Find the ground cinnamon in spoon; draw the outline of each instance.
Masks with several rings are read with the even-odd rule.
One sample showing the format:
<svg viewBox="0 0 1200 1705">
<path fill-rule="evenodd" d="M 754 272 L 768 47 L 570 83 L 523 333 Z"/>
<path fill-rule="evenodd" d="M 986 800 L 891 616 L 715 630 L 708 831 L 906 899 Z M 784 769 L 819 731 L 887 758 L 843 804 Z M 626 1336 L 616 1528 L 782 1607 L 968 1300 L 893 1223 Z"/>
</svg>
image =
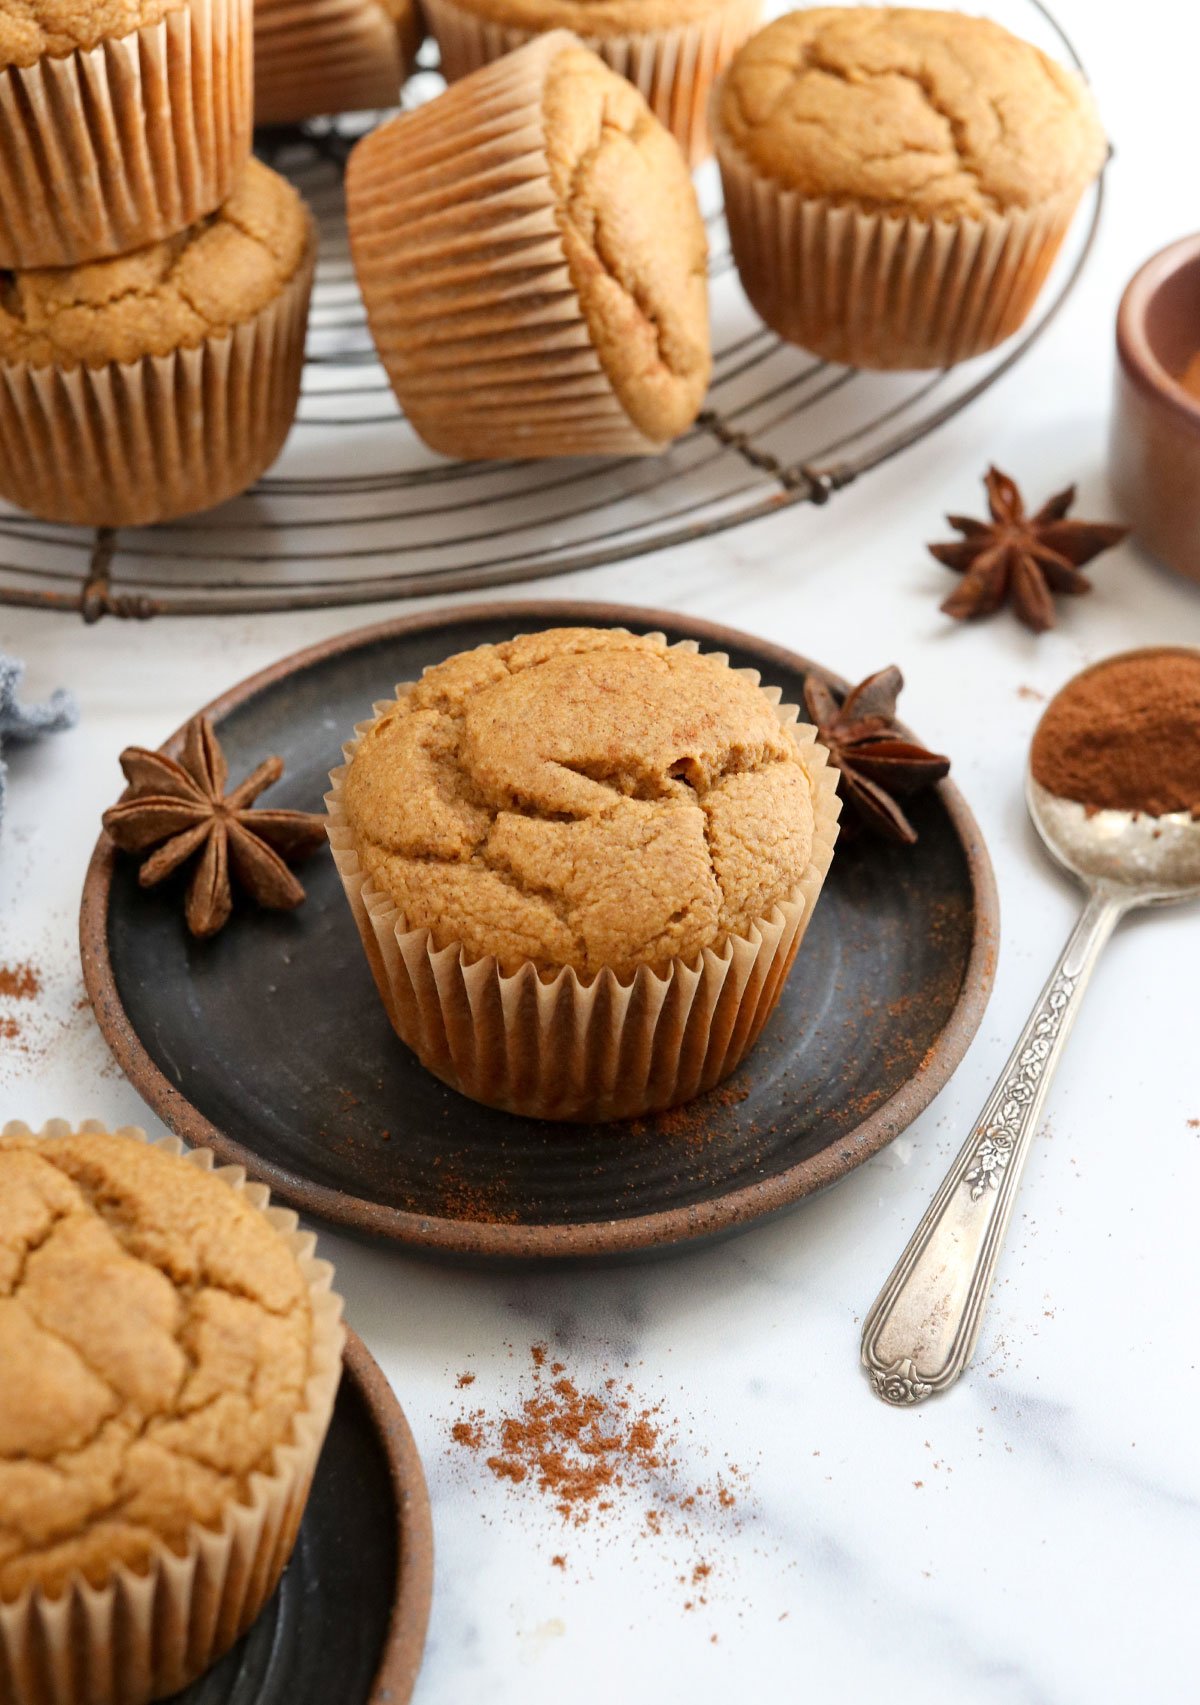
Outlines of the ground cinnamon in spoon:
<svg viewBox="0 0 1200 1705">
<path fill-rule="evenodd" d="M 1053 794 L 1082 803 L 1089 812 L 1114 808 L 1157 816 L 1184 810 L 1200 818 L 1200 650 L 1163 647 L 1125 653 L 1098 663 L 1074 678 L 1049 704 L 1037 728 L 1030 753 L 1034 779 Z"/>
</svg>

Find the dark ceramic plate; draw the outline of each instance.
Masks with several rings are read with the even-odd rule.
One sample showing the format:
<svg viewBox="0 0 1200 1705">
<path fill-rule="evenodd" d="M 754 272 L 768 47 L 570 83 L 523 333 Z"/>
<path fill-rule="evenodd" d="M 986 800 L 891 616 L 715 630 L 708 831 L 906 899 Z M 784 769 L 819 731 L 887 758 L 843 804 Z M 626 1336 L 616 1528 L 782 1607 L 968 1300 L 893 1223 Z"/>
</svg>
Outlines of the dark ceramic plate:
<svg viewBox="0 0 1200 1705">
<path fill-rule="evenodd" d="M 841 846 L 777 1012 L 739 1073 L 702 1102 L 653 1119 L 617 1126 L 553 1125 L 515 1118 L 469 1102 L 428 1074 L 390 1031 L 330 858 L 317 855 L 302 873 L 309 899 L 291 915 L 244 910 L 212 942 L 192 942 L 183 926 L 179 889 L 139 890 L 134 865 L 101 836 L 86 881 L 81 926 L 85 978 L 99 1022 L 120 1064 L 154 1110 L 180 1135 L 244 1165 L 282 1200 L 322 1218 L 418 1246 L 466 1255 L 529 1257 L 626 1253 L 708 1237 L 762 1217 L 839 1178 L 902 1131 L 949 1078 L 979 1024 L 991 986 L 997 908 L 990 864 L 977 827 L 956 788 L 946 784 L 911 802 L 920 843 L 909 851 L 866 840 Z M 280 753 L 288 769 L 270 797 L 282 805 L 318 810 L 343 739 L 393 685 L 458 650 L 554 624 L 626 625 L 723 650 L 798 701 L 808 662 L 742 633 L 664 612 L 608 605 L 542 601 L 455 609 L 364 629 L 296 655 L 233 689 L 210 707 L 236 779 L 267 753 Z"/>
<path fill-rule="evenodd" d="M 171 1701 L 170 1705 L 368 1705 L 406 1705 L 419 1669 L 431 1599 L 433 1551 L 429 1502 L 418 1454 L 405 1418 L 382 1373 L 355 1334 L 348 1334 L 343 1378 L 294 1552 L 277 1590 L 248 1633 L 215 1667 Z"/>
</svg>

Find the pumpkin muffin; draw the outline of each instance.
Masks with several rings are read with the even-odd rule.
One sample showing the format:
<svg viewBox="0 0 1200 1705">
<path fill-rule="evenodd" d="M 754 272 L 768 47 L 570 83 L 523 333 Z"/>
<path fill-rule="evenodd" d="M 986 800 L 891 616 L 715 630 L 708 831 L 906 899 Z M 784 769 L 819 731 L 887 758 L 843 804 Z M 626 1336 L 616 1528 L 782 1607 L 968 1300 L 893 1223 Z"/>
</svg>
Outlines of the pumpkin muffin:
<svg viewBox="0 0 1200 1705">
<path fill-rule="evenodd" d="M 776 20 L 742 48 L 719 85 L 714 104 L 716 137 L 734 257 L 747 295 L 776 332 L 827 359 L 868 368 L 941 367 L 984 352 L 1017 330 L 1029 313 L 1085 190 L 1103 166 L 1107 147 L 1091 94 L 1080 78 L 992 21 L 952 12 L 858 7 L 802 10 Z"/>
<path fill-rule="evenodd" d="M 0 11 L 0 268 L 65 267 L 137 249 L 183 230 L 212 212 L 229 195 L 250 151 L 252 123 L 252 0 L 6 0 Z"/>
<path fill-rule="evenodd" d="M 396 106 L 401 88 L 411 70 L 425 30 L 416 0 L 254 0 L 254 112 L 257 125 L 289 124 L 322 115 Z"/>
<path fill-rule="evenodd" d="M 211 1170 L 211 1156 L 183 1156 L 179 1145 L 148 1145 L 141 1133 L 55 1123 L 39 1135 L 11 1125 L 0 1136 L 0 1593 L 0 1692 L 6 1700 L 95 1698 L 127 1705 L 173 1692 L 206 1668 L 256 1619 L 291 1550 L 337 1390 L 342 1336 L 328 1265 L 311 1260 L 312 1238 L 295 1234 L 295 1216 L 257 1205 L 253 1191 Z M 153 1587 L 131 1593 L 131 1581 L 150 1577 Z M 34 1683 L 43 1667 L 54 1683 Z"/>
<path fill-rule="evenodd" d="M 516 49 L 540 33 L 560 28 L 572 31 L 616 71 L 637 86 L 656 116 L 675 136 L 690 164 L 699 163 L 711 150 L 707 120 L 708 101 L 714 79 L 758 25 L 762 0 L 423 0 L 431 29 L 438 40 L 444 74 L 452 81 Z"/>
<path fill-rule="evenodd" d="M 460 654 L 431 669 L 359 728 L 329 797 L 334 853 L 392 1023 L 429 1068 L 476 1099 L 549 1118 L 622 1118 L 687 1099 L 735 1069 L 775 1004 L 824 878 L 835 834 L 834 776 L 813 736 L 749 671 L 733 671 L 725 658 L 618 630 L 557 629 Z"/>
<path fill-rule="evenodd" d="M 566 32 L 553 32 L 465 79 L 426 106 L 392 120 L 363 139 L 352 152 L 346 178 L 351 248 L 374 339 L 394 389 L 413 427 L 431 447 L 449 455 L 484 458 L 654 452 L 684 431 L 699 412 L 711 369 L 707 300 L 706 237 L 694 191 L 678 147 L 633 88 Z"/>
<path fill-rule="evenodd" d="M 316 243 L 313 221 L 301 199 L 284 179 L 251 158 L 222 208 L 192 229 L 131 254 L 74 268 L 0 275 L 0 495 L 46 518 L 95 526 L 118 526 L 157 521 L 211 507 L 250 485 L 278 454 L 296 410 Z"/>
</svg>

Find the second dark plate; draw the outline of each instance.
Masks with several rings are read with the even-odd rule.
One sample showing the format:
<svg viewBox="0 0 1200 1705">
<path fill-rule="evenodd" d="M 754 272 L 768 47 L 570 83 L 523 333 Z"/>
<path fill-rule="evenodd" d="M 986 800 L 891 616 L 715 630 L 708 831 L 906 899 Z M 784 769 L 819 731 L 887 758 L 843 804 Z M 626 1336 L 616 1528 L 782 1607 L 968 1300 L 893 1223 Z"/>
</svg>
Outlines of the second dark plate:
<svg viewBox="0 0 1200 1705">
<path fill-rule="evenodd" d="M 342 1381 L 293 1554 L 275 1592 L 247 1634 L 208 1672 L 170 1700 L 169 1705 L 360 1705 L 406 1705 L 419 1670 L 431 1600 L 433 1557 L 429 1502 L 417 1449 L 403 1414 L 380 1369 L 355 1334 L 349 1332 Z"/>
<path fill-rule="evenodd" d="M 122 1068 L 169 1127 L 264 1179 L 278 1198 L 323 1219 L 425 1248 L 469 1256 L 548 1257 L 630 1254 L 726 1232 L 783 1208 L 843 1175 L 894 1137 L 925 1107 L 959 1062 L 982 1017 L 993 975 L 996 903 L 990 864 L 975 822 L 957 790 L 946 783 L 911 803 L 919 844 L 902 850 L 871 840 L 841 845 L 781 1002 L 757 1047 L 727 1085 L 686 1108 L 628 1125 L 556 1125 L 515 1118 L 467 1101 L 426 1072 L 389 1029 L 331 860 L 319 854 L 301 870 L 309 899 L 292 915 L 242 909 L 219 937 L 198 944 L 185 933 L 179 889 L 139 890 L 134 865 L 101 836 L 87 877 L 81 922 L 84 973 L 98 1020 Z M 695 639 L 799 700 L 808 661 L 746 634 L 664 612 L 603 604 L 543 601 L 459 608 L 362 629 L 292 657 L 235 688 L 209 707 L 236 780 L 267 753 L 280 753 L 287 767 L 269 802 L 318 811 L 344 737 L 394 685 L 455 651 L 551 625 L 617 625 Z"/>
</svg>

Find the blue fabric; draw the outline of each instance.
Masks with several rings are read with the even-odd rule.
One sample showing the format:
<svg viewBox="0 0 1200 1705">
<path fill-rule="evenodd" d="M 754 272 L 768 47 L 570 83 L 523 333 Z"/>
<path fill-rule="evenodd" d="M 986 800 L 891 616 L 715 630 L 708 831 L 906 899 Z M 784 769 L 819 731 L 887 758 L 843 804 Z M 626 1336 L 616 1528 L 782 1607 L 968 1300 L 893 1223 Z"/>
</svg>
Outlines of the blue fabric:
<svg viewBox="0 0 1200 1705">
<path fill-rule="evenodd" d="M 3 758 L 6 742 L 26 741 L 45 733 L 60 732 L 74 725 L 79 716 L 78 705 L 72 694 L 64 689 L 55 691 L 47 703 L 40 705 L 20 705 L 17 701 L 17 693 L 25 664 L 0 652 L 0 828 L 3 823 L 7 769 Z"/>
</svg>

